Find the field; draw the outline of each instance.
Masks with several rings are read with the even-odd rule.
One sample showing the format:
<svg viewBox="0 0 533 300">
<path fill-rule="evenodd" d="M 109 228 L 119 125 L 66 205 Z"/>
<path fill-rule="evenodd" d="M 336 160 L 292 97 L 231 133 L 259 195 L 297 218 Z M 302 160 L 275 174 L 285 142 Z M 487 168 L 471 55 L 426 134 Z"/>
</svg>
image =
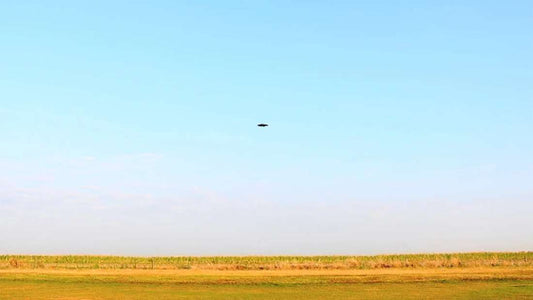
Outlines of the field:
<svg viewBox="0 0 533 300">
<path fill-rule="evenodd" d="M 533 299 L 533 252 L 514 253 L 477 253 L 359 256 L 281 256 L 219 257 L 133 257 L 97 256 L 0 256 L 0 299 L 175 299 L 179 298 L 210 299 L 418 299 Z"/>
</svg>

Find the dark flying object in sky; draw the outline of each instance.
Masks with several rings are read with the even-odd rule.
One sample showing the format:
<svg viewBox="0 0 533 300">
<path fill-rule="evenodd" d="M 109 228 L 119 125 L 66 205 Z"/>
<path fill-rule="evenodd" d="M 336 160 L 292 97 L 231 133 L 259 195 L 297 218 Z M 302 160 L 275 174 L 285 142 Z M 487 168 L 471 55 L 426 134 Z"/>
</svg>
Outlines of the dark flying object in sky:
<svg viewBox="0 0 533 300">
<path fill-rule="evenodd" d="M 262 127 L 266 127 L 270 125 L 263 123 L 261 123 L 256 126 Z"/>
</svg>

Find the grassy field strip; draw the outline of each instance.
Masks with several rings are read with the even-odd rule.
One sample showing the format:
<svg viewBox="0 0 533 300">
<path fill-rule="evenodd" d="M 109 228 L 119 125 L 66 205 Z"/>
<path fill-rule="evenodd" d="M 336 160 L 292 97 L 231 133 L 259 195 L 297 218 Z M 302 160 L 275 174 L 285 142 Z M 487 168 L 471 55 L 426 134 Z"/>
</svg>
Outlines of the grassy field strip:
<svg viewBox="0 0 533 300">
<path fill-rule="evenodd" d="M 357 256 L 297 256 L 198 257 L 130 257 L 108 256 L 54 256 L 6 255 L 0 256 L 0 299 L 214 299 L 449 299 L 533 299 L 533 252 L 512 253 L 478 253 Z"/>
<path fill-rule="evenodd" d="M 185 256 L 173 257 L 133 257 L 111 256 L 69 255 L 48 256 L 32 255 L 0 255 L 0 269 L 15 268 L 46 269 L 194 269 L 217 270 L 282 270 L 293 269 L 297 270 L 318 269 L 370 269 L 393 268 L 442 268 L 465 267 L 488 267 L 503 266 L 520 267 L 533 266 L 533 252 L 482 252 L 478 253 L 419 254 L 359 256 L 233 256 L 189 257 Z"/>
<path fill-rule="evenodd" d="M 425 270 L 419 269 L 407 270 L 403 269 L 355 270 L 296 270 L 274 271 L 220 271 L 198 270 L 67 270 L 0 270 L 0 280 L 27 280 L 31 281 L 54 280 L 68 282 L 90 282 L 95 281 L 113 283 L 152 283 L 187 284 L 191 283 L 206 284 L 236 283 L 243 284 L 275 284 L 279 283 L 288 284 L 347 283 L 367 283 L 386 282 L 390 283 L 444 281 L 471 281 L 494 280 L 518 280 L 533 281 L 533 267 L 528 268 L 475 268 L 453 269 L 429 269 Z"/>
<path fill-rule="evenodd" d="M 157 285 L 135 284 L 87 284 L 81 283 L 71 284 L 59 282 L 4 282 L 0 281 L 0 299 L 144 299 L 290 299 L 456 299 L 533 299 L 533 284 L 513 281 L 430 283 L 395 283 L 361 284 L 297 285 L 226 285 Z"/>
<path fill-rule="evenodd" d="M 515 274 L 524 273 L 531 274 L 533 271 L 533 266 L 529 267 L 485 267 L 463 268 L 438 268 L 426 269 L 414 268 L 410 269 L 404 268 L 392 269 L 362 269 L 340 270 L 318 270 L 316 269 L 306 270 L 213 270 L 193 269 L 189 270 L 175 269 L 162 270 L 140 269 L 0 269 L 0 274 L 18 273 L 22 274 L 26 273 L 59 274 L 71 275 L 75 274 L 102 275 L 213 275 L 217 276 L 222 274 L 229 275 L 261 276 L 265 275 L 274 276 L 313 275 L 373 275 L 378 274 L 382 275 L 391 274 L 466 274 L 477 273 L 484 274 L 503 273 L 501 274 L 511 273 Z"/>
<path fill-rule="evenodd" d="M 357 270 L 298 270 L 276 271 L 223 271 L 201 270 L 5 270 L 0 271 L 0 299 L 416 299 L 533 299 L 533 268 L 524 269 L 486 268 L 466 268 L 464 269 L 443 269 L 413 270 L 397 269 Z"/>
</svg>

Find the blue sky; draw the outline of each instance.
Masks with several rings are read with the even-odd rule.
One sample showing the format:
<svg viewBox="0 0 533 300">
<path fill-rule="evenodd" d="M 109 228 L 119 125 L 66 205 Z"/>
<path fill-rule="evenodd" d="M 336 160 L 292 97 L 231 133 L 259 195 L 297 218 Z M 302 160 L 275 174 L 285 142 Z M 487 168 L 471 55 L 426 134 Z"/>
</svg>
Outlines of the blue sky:
<svg viewBox="0 0 533 300">
<path fill-rule="evenodd" d="M 350 254 L 438 251 L 533 250 L 533 140 L 530 135 L 533 130 L 533 3 L 526 1 L 230 1 L 7 1 L 0 3 L 0 137 L 0 253 L 72 253 L 162 255 L 243 254 Z M 269 128 L 256 128 L 258 122 L 269 122 Z"/>
</svg>

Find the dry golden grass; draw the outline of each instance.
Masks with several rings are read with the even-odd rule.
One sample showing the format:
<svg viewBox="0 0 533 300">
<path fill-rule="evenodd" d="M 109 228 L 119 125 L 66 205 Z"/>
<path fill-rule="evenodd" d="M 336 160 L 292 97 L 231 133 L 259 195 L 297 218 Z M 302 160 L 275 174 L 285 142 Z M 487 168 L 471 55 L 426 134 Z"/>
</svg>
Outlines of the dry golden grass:
<svg viewBox="0 0 533 300">
<path fill-rule="evenodd" d="M 0 299 L 179 299 L 372 299 L 533 299 L 533 266 L 518 265 L 506 266 L 455 267 L 445 264 L 425 264 L 426 267 L 382 267 L 386 260 L 377 261 L 373 268 L 362 269 L 358 268 L 343 269 L 337 268 L 315 268 L 255 269 L 239 270 L 238 268 L 219 270 L 211 265 L 207 268 L 196 267 L 187 269 L 173 268 L 162 269 L 155 265 L 154 269 L 126 268 L 72 268 L 67 265 L 59 268 L 44 267 L 40 268 L 27 268 L 20 264 L 0 269 Z"/>
<path fill-rule="evenodd" d="M 157 269 L 235 270 L 341 270 L 364 269 L 415 268 L 454 268 L 477 267 L 526 267 L 533 266 L 533 252 L 482 252 L 480 253 L 421 254 L 399 255 L 353 256 L 240 256 L 192 257 L 140 257 L 68 255 L 60 256 L 0 255 L 0 269 Z"/>
<path fill-rule="evenodd" d="M 126 276 L 130 275 L 135 276 L 184 276 L 211 275 L 218 276 L 222 275 L 235 276 L 313 276 L 325 275 L 329 276 L 346 275 L 360 276 L 373 275 L 387 276 L 387 275 L 410 276 L 417 276 L 422 275 L 426 277 L 440 276 L 449 277 L 455 277 L 474 278 L 480 275 L 495 278 L 502 277 L 518 277 L 528 279 L 533 279 L 533 266 L 528 267 L 479 267 L 457 268 L 398 268 L 376 269 L 307 269 L 296 270 L 292 269 L 280 270 L 225 270 L 203 269 L 17 269 L 13 268 L 0 270 L 0 275 L 13 274 L 33 274 L 80 275 L 109 275 Z"/>
</svg>

